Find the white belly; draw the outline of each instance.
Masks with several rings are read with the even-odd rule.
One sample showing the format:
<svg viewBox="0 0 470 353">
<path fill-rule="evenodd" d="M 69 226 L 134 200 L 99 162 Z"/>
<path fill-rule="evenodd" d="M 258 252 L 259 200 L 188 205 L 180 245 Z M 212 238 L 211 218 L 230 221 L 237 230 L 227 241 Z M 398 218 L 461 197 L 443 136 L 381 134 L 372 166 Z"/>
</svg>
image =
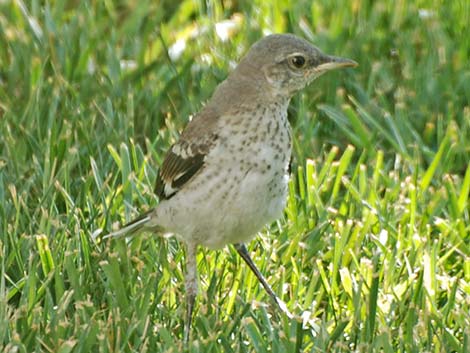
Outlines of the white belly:
<svg viewBox="0 0 470 353">
<path fill-rule="evenodd" d="M 193 241 L 210 248 L 219 248 L 231 243 L 241 243 L 250 240 L 266 224 L 280 217 L 285 207 L 288 178 L 285 161 L 267 159 L 263 157 L 256 164 L 256 168 L 253 163 L 237 164 L 227 164 L 216 160 L 214 164 L 206 166 L 205 173 L 201 173 L 188 183 L 185 193 L 178 193 L 169 200 L 162 201 L 158 207 L 157 219 L 165 229 L 176 234 L 185 241 Z"/>
<path fill-rule="evenodd" d="M 226 121 L 222 121 L 218 142 L 206 157 L 204 166 L 186 185 L 169 200 L 162 201 L 157 208 L 156 222 L 170 232 L 176 233 L 182 240 L 199 244 L 212 248 L 220 248 L 227 244 L 247 242 L 265 225 L 281 216 L 286 203 L 288 176 L 287 172 L 291 151 L 290 133 L 286 111 L 273 116 L 269 115 L 256 119 L 251 116 L 247 117 L 248 125 L 238 124 L 230 124 L 230 116 L 225 117 Z"/>
</svg>

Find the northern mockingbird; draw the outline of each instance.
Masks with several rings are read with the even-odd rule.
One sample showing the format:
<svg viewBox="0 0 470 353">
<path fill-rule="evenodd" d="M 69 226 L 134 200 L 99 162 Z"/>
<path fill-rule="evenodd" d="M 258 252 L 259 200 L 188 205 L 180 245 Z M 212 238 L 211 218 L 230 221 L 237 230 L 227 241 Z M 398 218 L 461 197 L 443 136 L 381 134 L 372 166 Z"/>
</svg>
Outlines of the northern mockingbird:
<svg viewBox="0 0 470 353">
<path fill-rule="evenodd" d="M 244 244 L 252 239 L 263 226 L 281 216 L 285 207 L 289 176 L 288 172 L 291 153 L 291 131 L 287 116 L 287 109 L 292 96 L 325 72 L 334 69 L 357 66 L 356 62 L 348 59 L 327 55 L 303 39 L 291 34 L 274 34 L 265 37 L 255 43 L 226 80 L 219 84 L 210 100 L 185 128 L 178 141 L 168 151 L 157 177 L 155 191 L 160 200 L 157 206 L 107 237 L 114 237 L 144 231 L 155 233 L 162 232 L 172 232 L 186 244 L 186 278 L 187 314 L 185 326 L 185 341 L 189 339 L 191 321 L 198 285 L 197 274 L 196 251 L 198 244 L 216 249 L 232 244 L 257 277 L 271 298 L 284 313 L 290 315 L 285 305 L 273 291 L 252 260 Z"/>
</svg>

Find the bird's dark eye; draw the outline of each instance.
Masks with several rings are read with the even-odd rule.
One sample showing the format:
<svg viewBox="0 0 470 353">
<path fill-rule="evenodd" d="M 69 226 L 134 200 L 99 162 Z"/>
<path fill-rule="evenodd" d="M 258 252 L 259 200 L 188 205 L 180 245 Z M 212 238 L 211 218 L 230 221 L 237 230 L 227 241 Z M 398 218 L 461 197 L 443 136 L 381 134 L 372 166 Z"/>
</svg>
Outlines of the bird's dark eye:
<svg viewBox="0 0 470 353">
<path fill-rule="evenodd" d="M 304 67 L 306 63 L 306 60 L 304 56 L 300 55 L 296 55 L 289 58 L 289 63 L 291 67 L 298 69 L 300 69 Z"/>
</svg>

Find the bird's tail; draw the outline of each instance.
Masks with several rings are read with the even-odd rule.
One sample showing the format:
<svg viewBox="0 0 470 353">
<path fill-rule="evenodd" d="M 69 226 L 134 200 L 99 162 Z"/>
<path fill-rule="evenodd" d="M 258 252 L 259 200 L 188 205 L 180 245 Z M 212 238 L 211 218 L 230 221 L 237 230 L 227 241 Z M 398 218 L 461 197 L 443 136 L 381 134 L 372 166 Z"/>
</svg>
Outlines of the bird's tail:
<svg viewBox="0 0 470 353">
<path fill-rule="evenodd" d="M 125 225 L 120 229 L 116 231 L 110 233 L 104 236 L 103 239 L 112 238 L 119 238 L 123 236 L 128 236 L 136 234 L 145 229 L 147 224 L 151 219 L 151 214 L 153 209 L 133 220 Z"/>
</svg>

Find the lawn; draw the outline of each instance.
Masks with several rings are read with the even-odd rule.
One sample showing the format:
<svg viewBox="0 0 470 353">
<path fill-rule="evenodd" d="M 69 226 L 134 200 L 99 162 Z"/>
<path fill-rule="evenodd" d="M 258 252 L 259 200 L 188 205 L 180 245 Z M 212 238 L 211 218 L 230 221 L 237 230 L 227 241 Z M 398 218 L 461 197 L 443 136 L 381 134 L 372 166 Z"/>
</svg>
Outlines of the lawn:
<svg viewBox="0 0 470 353">
<path fill-rule="evenodd" d="M 254 41 L 271 32 L 293 32 L 328 52 L 356 60 L 360 67 L 326 74 L 292 100 L 288 113 L 294 132 L 294 156 L 288 204 L 283 218 L 265 228 L 249 246 L 249 251 L 275 291 L 298 318 L 293 320 L 276 313 L 262 287 L 231 246 L 218 252 L 199 248 L 200 289 L 189 352 L 470 352 L 470 2 L 466 0 L 376 1 L 164 1 L 6 1 L 0 2 L 0 352 L 179 352 L 183 350 L 184 290 L 184 247 L 176 240 L 144 234 L 132 239 L 101 240 L 99 229 L 106 233 L 159 202 L 152 192 L 158 166 L 193 112 L 197 112 Z"/>
</svg>

